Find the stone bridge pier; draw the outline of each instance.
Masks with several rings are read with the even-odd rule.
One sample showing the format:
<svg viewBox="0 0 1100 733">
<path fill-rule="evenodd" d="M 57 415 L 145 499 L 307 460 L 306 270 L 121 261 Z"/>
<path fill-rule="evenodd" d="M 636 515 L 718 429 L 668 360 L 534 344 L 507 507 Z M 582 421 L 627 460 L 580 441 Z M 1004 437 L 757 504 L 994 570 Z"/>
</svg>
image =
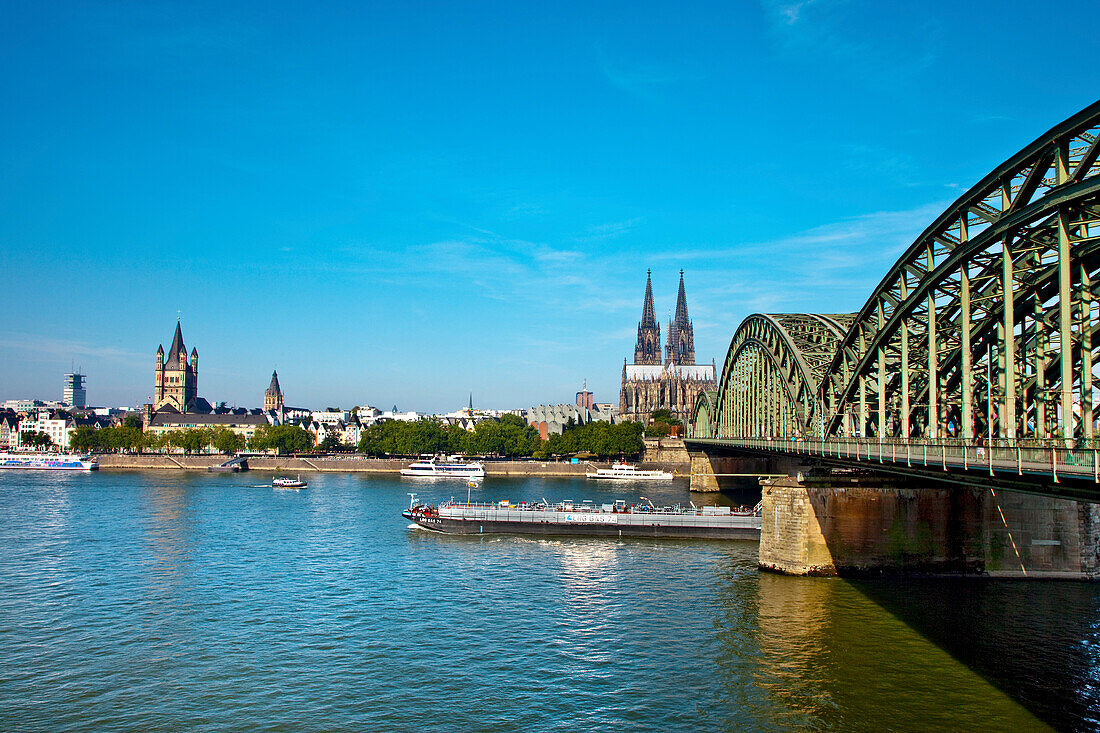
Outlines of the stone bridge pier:
<svg viewBox="0 0 1100 733">
<path fill-rule="evenodd" d="M 821 470 L 804 474 L 804 478 L 771 478 L 762 483 L 763 510 L 759 562 L 762 569 L 797 575 L 856 575 L 888 572 L 970 574 L 998 577 L 1087 579 L 1100 578 L 1100 505 L 991 488 L 954 487 L 864 473 Z"/>
<path fill-rule="evenodd" d="M 687 451 L 691 467 L 690 490 L 700 492 L 716 492 L 724 490 L 759 490 L 761 478 L 780 474 L 796 476 L 806 463 L 797 457 L 786 454 L 767 456 L 742 453 L 733 454 L 711 449 L 707 450 L 690 446 Z"/>
</svg>

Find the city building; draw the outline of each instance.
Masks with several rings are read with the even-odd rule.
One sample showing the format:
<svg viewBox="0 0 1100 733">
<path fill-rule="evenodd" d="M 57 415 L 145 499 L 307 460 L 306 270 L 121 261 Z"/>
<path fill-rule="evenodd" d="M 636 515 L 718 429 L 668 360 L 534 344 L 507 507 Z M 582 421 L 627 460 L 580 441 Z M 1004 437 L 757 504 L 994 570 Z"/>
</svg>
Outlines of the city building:
<svg viewBox="0 0 1100 733">
<path fill-rule="evenodd" d="M 13 413 L 0 416 L 0 449 L 8 449 L 13 448 L 19 445 L 19 433 L 20 421 L 18 416 Z"/>
<path fill-rule="evenodd" d="M 162 345 L 157 349 L 155 368 L 154 396 L 152 406 L 152 411 L 172 410 L 178 413 L 195 413 L 204 414 L 212 411 L 211 404 L 197 395 L 198 379 L 198 358 L 197 349 L 192 349 L 189 362 L 182 335 L 180 323 L 178 321 L 171 347 L 166 355 Z"/>
<path fill-rule="evenodd" d="M 311 421 L 315 423 L 329 425 L 346 425 L 351 419 L 351 411 L 332 409 L 327 409 L 323 411 L 313 411 L 310 416 Z"/>
<path fill-rule="evenodd" d="M 604 421 L 614 424 L 620 422 L 619 416 L 612 409 L 600 409 L 595 406 L 591 408 L 585 407 L 575 404 L 559 404 L 557 405 L 540 405 L 532 407 L 527 410 L 525 419 L 530 426 L 538 430 L 541 438 L 545 440 L 552 434 L 560 434 L 571 418 L 575 425 L 580 425 L 595 421 Z"/>
<path fill-rule="evenodd" d="M 264 395 L 264 410 L 278 412 L 282 410 L 284 406 L 284 397 L 279 384 L 277 371 L 273 371 L 271 382 Z"/>
<path fill-rule="evenodd" d="M 590 409 L 594 408 L 594 402 L 593 393 L 587 390 L 586 381 L 585 381 L 582 390 L 577 392 L 575 402 L 576 405 Z"/>
<path fill-rule="evenodd" d="M 221 414 L 207 413 L 178 413 L 173 410 L 163 410 L 152 414 L 145 428 L 145 432 L 160 435 L 183 430 L 201 428 L 216 428 L 223 427 L 243 436 L 248 440 L 252 438 L 258 428 L 269 425 L 266 415 L 247 412 L 243 414 L 225 413 Z"/>
<path fill-rule="evenodd" d="M 62 404 L 70 407 L 82 409 L 86 407 L 86 393 L 85 384 L 86 376 L 75 372 L 64 375 L 62 394 Z"/>
<path fill-rule="evenodd" d="M 65 450 L 69 450 L 72 433 L 79 427 L 89 427 L 100 429 L 110 425 L 110 419 L 94 416 L 86 416 L 74 415 L 62 410 L 37 409 L 19 421 L 15 439 L 12 443 L 9 431 L 9 447 L 15 447 L 22 444 L 21 435 L 25 433 L 43 433 L 49 437 L 53 445 Z"/>
<path fill-rule="evenodd" d="M 705 391 L 716 389 L 716 364 L 696 364 L 693 337 L 693 326 L 688 314 L 683 274 L 681 269 L 675 316 L 669 320 L 666 344 L 662 363 L 660 326 L 655 317 L 651 281 L 651 274 L 648 270 L 642 317 L 639 323 L 633 363 L 628 364 L 624 358 L 619 413 L 622 419 L 646 422 L 655 410 L 668 409 L 676 420 L 689 421 L 698 395 Z"/>
</svg>

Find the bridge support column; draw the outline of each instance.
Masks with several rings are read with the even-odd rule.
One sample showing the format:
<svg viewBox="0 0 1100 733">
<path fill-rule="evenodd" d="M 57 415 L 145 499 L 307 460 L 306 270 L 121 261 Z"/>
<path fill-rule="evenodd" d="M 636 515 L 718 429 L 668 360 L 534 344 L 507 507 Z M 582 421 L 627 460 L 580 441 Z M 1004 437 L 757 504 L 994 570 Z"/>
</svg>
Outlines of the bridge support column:
<svg viewBox="0 0 1100 733">
<path fill-rule="evenodd" d="M 699 492 L 716 492 L 720 490 L 717 479 L 714 475 L 716 472 L 709 456 L 705 453 L 691 453 L 691 464 L 690 491 Z"/>
<path fill-rule="evenodd" d="M 689 451 L 691 466 L 690 491 L 705 492 L 718 492 L 724 488 L 733 491 L 757 491 L 759 486 L 759 476 L 771 472 L 773 462 L 763 458 L 724 455 L 694 449 Z"/>
<path fill-rule="evenodd" d="M 1100 578 L 1100 505 L 986 489 L 958 488 L 929 488 L 888 478 L 823 476 L 799 482 L 788 478 L 764 482 L 759 564 L 762 569 L 797 575 L 855 575 L 896 572 L 977 575 L 997 577 L 1091 579 Z"/>
</svg>

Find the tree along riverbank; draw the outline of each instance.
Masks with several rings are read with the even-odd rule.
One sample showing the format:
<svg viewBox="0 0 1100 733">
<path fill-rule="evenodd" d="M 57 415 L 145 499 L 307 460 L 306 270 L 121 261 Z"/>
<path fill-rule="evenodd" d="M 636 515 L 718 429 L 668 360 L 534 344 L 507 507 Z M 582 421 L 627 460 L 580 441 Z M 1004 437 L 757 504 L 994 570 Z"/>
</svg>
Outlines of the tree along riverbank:
<svg viewBox="0 0 1100 733">
<path fill-rule="evenodd" d="M 385 459 L 355 456 L 335 456 L 306 458 L 286 456 L 248 457 L 249 469 L 255 471 L 298 472 L 353 472 L 395 474 L 412 463 L 413 459 Z M 120 470 L 203 470 L 223 463 L 228 457 L 216 455 L 113 454 L 95 455 L 101 469 Z M 548 461 L 485 461 L 484 465 L 487 476 L 582 476 L 593 467 L 610 467 L 610 462 L 572 463 Z M 690 464 L 675 462 L 646 462 L 638 464 L 640 468 L 657 468 L 688 477 L 690 473 Z"/>
</svg>

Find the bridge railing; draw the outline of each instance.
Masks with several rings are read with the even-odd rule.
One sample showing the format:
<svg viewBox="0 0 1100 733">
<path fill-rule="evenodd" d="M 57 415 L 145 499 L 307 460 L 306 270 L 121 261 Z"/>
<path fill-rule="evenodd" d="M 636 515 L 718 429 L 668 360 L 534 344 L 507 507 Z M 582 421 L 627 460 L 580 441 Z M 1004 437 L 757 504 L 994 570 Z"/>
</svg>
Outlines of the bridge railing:
<svg viewBox="0 0 1100 733">
<path fill-rule="evenodd" d="M 992 476 L 995 472 L 1050 476 L 1056 484 L 1062 476 L 1091 479 L 1100 483 L 1100 451 L 1092 448 L 1070 448 L 1001 441 L 989 446 L 942 442 L 881 441 L 871 438 L 790 439 L 776 438 L 727 438 L 723 439 L 697 439 L 693 442 L 860 461 L 900 464 L 923 467 L 987 472 Z"/>
</svg>

